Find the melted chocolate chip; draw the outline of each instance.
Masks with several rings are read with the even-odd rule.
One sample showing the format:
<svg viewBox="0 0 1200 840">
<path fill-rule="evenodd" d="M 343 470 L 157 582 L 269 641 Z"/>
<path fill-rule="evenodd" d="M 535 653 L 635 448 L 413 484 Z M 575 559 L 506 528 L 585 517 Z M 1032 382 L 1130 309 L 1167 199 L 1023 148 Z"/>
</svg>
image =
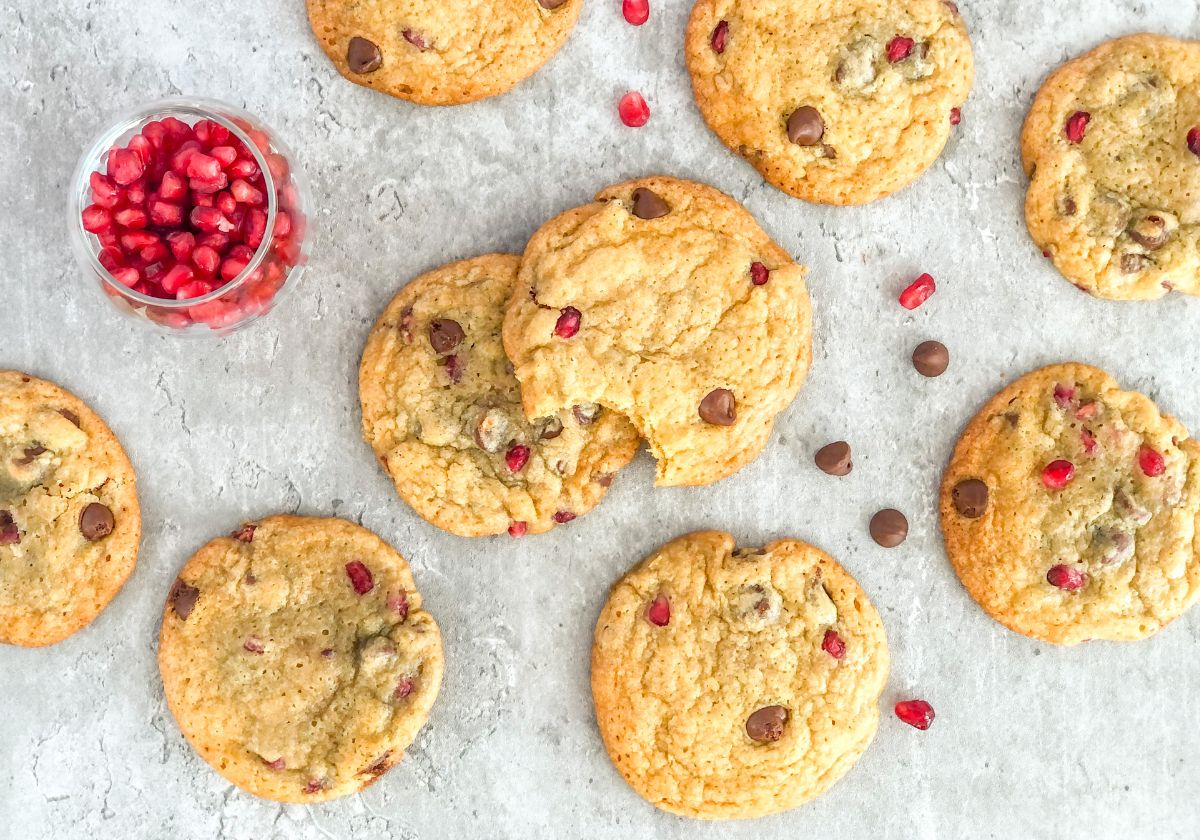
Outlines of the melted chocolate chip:
<svg viewBox="0 0 1200 840">
<path fill-rule="evenodd" d="M 1122 256 L 1119 263 L 1122 272 L 1129 274 L 1137 273 L 1141 271 L 1148 265 L 1149 261 L 1143 254 L 1127 253 Z"/>
<path fill-rule="evenodd" d="M 788 709 L 782 706 L 775 705 L 761 708 L 750 715 L 746 722 L 745 727 L 748 736 L 753 740 L 760 743 L 772 743 L 778 741 L 782 736 L 790 716 Z"/>
<path fill-rule="evenodd" d="M 670 209 L 666 202 L 656 193 L 646 188 L 636 188 L 632 196 L 632 214 L 643 220 L 650 220 L 659 218 L 668 214 Z"/>
<path fill-rule="evenodd" d="M 537 0 L 540 6 L 548 10 L 556 10 L 565 4 L 568 0 Z"/>
<path fill-rule="evenodd" d="M 852 455 L 850 445 L 844 441 L 838 441 L 820 448 L 815 455 L 815 463 L 826 474 L 837 476 L 844 476 L 850 473 L 852 469 Z"/>
<path fill-rule="evenodd" d="M 595 421 L 601 410 L 601 406 L 594 403 L 587 403 L 578 405 L 572 407 L 572 414 L 577 422 L 581 425 L 589 425 Z"/>
<path fill-rule="evenodd" d="M 448 354 L 460 345 L 464 337 L 464 331 L 456 321 L 449 319 L 434 319 L 429 326 L 429 340 L 434 351 L 440 355 Z"/>
<path fill-rule="evenodd" d="M 347 64 L 350 70 L 357 74 L 367 74 L 378 70 L 382 63 L 383 58 L 382 53 L 377 44 L 365 38 L 359 36 L 355 36 L 350 39 L 347 51 Z"/>
<path fill-rule="evenodd" d="M 920 343 L 913 351 L 912 360 L 914 367 L 920 374 L 926 377 L 938 377 L 948 368 L 949 359 L 948 349 L 941 342 L 931 340 Z"/>
<path fill-rule="evenodd" d="M 181 620 L 186 620 L 192 612 L 200 594 L 199 589 L 186 583 L 181 579 L 177 579 L 170 593 L 169 600 L 173 610 Z"/>
<path fill-rule="evenodd" d="M 551 417 L 544 420 L 539 435 L 539 440 L 549 440 L 557 438 L 562 434 L 563 428 L 562 422 L 556 417 Z"/>
<path fill-rule="evenodd" d="M 812 106 L 802 106 L 794 111 L 788 118 L 786 126 L 789 140 L 797 145 L 806 146 L 816 145 L 823 137 L 825 128 L 823 120 L 819 112 Z"/>
<path fill-rule="evenodd" d="M 961 516 L 971 519 L 979 518 L 987 509 L 989 497 L 989 491 L 987 485 L 979 479 L 965 479 L 957 484 L 952 491 L 952 501 L 955 508 Z"/>
<path fill-rule="evenodd" d="M 87 505 L 81 512 L 79 524 L 79 529 L 83 536 L 90 541 L 96 541 L 105 537 L 112 533 L 115 523 L 112 511 L 105 504 L 94 502 Z"/>
<path fill-rule="evenodd" d="M 68 409 L 59 409 L 58 412 L 65 418 L 77 427 L 81 427 L 81 422 L 79 416 L 74 412 Z"/>
<path fill-rule="evenodd" d="M 14 463 L 19 466 L 25 466 L 31 463 L 40 455 L 48 450 L 40 445 L 35 446 L 24 449 L 22 458 L 15 459 Z"/>
<path fill-rule="evenodd" d="M 906 517 L 900 512 L 894 509 L 884 509 L 874 515 L 869 524 L 869 532 L 874 541 L 881 546 L 887 548 L 897 547 L 904 542 L 908 534 L 908 523 Z"/>
<path fill-rule="evenodd" d="M 711 425 L 732 426 L 736 419 L 736 399 L 731 390 L 719 388 L 708 393 L 699 404 L 698 411 L 700 418 Z"/>
</svg>

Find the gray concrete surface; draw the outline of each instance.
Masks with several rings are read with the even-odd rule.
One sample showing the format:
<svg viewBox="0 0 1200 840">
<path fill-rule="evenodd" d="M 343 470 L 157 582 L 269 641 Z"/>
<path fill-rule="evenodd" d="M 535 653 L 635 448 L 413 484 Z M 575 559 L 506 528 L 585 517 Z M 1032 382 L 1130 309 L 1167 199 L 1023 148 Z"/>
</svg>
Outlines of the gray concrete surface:
<svg viewBox="0 0 1200 840">
<path fill-rule="evenodd" d="M 570 43 L 544 71 L 506 97 L 440 111 L 410 106 L 341 81 L 311 39 L 300 0 L 187 4 L 150 0 L 4 0 L 0 11 L 0 363 L 63 382 L 102 413 L 122 438 L 139 473 L 146 529 L 140 562 L 128 585 L 92 627 L 50 650 L 0 649 L 0 838 L 798 838 L 1192 838 L 1200 831 L 1199 612 L 1145 643 L 1058 649 L 1008 633 L 974 606 L 947 565 L 934 518 L 934 490 L 959 428 L 999 385 L 1039 364 L 1073 358 L 1101 365 L 1198 429 L 1197 299 L 1126 305 L 1091 300 L 1062 281 L 1032 247 L 1024 228 L 1016 132 L 1041 77 L 1063 59 L 1111 36 L 1142 29 L 1200 34 L 1198 0 L 964 0 L 979 71 L 961 126 L 942 158 L 918 184 L 876 205 L 851 210 L 810 206 L 778 194 L 709 135 L 691 101 L 680 45 L 687 0 L 654 0 L 650 23 L 638 30 L 623 24 L 617 0 L 590 0 Z M 815 363 L 807 384 L 761 459 L 716 487 L 653 491 L 651 459 L 642 454 L 598 510 L 551 535 L 523 540 L 452 538 L 420 520 L 396 498 L 360 438 L 355 376 L 359 351 L 375 314 L 406 279 L 449 260 L 499 249 L 519 250 L 540 222 L 613 181 L 658 171 L 705 180 L 739 197 L 783 245 L 810 266 L 816 316 Z M 594 724 L 586 673 L 592 626 L 610 583 L 665 538 L 707 526 L 731 530 L 748 544 L 792 534 L 826 547 L 858 577 L 885 617 L 895 666 L 882 702 L 919 694 L 937 707 L 934 728 L 921 734 L 886 716 L 872 748 L 839 786 L 805 808 L 750 823 L 704 825 L 656 812 L 628 789 L 607 760 Z M 317 808 L 260 802 L 226 784 L 187 747 L 165 706 L 154 658 L 160 605 L 175 572 L 197 546 L 248 518 L 282 510 L 348 516 L 376 530 L 409 557 L 429 606 L 445 629 L 448 676 L 435 714 L 401 765 L 367 793 Z M 117 318 L 84 289 L 63 237 L 66 184 L 82 145 L 117 111 L 179 92 L 229 100 L 265 117 L 296 148 L 313 183 L 322 230 L 308 277 L 286 305 L 257 327 L 222 342 L 190 343 L 148 334 Z M 904 509 L 913 529 L 903 548 L 885 552 L 867 538 L 866 519 L 882 505 Z M 834 481 L 810 464 L 817 446 L 844 436 L 856 447 L 854 474 Z M 907 363 L 912 346 L 935 336 L 954 354 L 948 374 L 926 382 Z M 892 303 L 903 282 L 924 269 L 939 278 L 939 295 L 914 314 Z M 643 90 L 654 113 L 645 129 L 627 130 L 616 121 L 615 100 L 627 87 Z"/>
</svg>

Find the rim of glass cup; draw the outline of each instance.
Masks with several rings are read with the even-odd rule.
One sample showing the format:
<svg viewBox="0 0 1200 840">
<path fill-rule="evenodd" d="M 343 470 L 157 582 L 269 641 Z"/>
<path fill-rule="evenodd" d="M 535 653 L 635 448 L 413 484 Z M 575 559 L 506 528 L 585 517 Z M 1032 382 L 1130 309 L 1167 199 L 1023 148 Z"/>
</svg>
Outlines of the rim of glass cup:
<svg viewBox="0 0 1200 840">
<path fill-rule="evenodd" d="M 143 294 L 121 283 L 100 263 L 94 235 L 83 229 L 82 210 L 89 203 L 86 198 L 91 171 L 100 171 L 104 157 L 124 135 L 137 131 L 147 122 L 156 118 L 181 114 L 211 120 L 225 127 L 251 151 L 263 177 L 268 201 L 266 231 L 273 231 L 278 205 L 278 196 L 274 179 L 264 154 L 242 129 L 220 112 L 230 113 L 269 130 L 270 144 L 288 160 L 291 177 L 297 184 L 297 191 L 303 195 L 304 190 L 294 171 L 294 157 L 289 148 L 278 139 L 276 133 L 258 118 L 238 107 L 214 100 L 196 97 L 172 97 L 154 102 L 126 113 L 96 137 L 81 157 L 71 180 L 73 185 L 69 221 L 71 235 L 90 266 L 104 282 L 125 298 L 138 304 L 163 309 L 185 309 L 219 299 L 241 286 L 262 263 L 270 251 L 272 238 L 265 235 L 251 260 L 235 278 L 209 293 L 195 298 L 181 299 L 159 298 Z M 306 218 L 306 244 L 311 235 Z M 289 272 L 299 267 L 291 266 Z"/>
</svg>

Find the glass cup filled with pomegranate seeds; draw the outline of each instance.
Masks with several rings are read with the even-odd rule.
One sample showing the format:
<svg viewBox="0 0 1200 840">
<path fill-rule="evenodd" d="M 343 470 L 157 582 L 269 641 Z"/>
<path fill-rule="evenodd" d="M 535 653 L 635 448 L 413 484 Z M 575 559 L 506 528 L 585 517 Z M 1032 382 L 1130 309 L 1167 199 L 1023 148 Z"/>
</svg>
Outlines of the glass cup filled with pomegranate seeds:
<svg viewBox="0 0 1200 840">
<path fill-rule="evenodd" d="M 312 231 L 308 189 L 291 153 L 276 134 L 253 116 L 235 107 L 212 101 L 181 97 L 154 103 L 127 115 L 101 134 L 84 154 L 73 177 L 69 206 L 69 231 L 81 266 L 117 308 L 142 322 L 174 334 L 223 335 L 247 325 L 269 311 L 298 280 L 307 260 Z"/>
</svg>

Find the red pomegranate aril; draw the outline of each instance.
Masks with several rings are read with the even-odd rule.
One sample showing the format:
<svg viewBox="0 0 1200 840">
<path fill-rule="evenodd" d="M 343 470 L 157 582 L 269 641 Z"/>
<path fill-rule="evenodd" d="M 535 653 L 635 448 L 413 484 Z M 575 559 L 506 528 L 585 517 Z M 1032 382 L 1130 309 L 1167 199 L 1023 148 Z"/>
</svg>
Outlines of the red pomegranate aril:
<svg viewBox="0 0 1200 840">
<path fill-rule="evenodd" d="M 156 150 L 161 150 L 167 137 L 167 132 L 165 126 L 161 123 L 157 121 L 151 121 L 142 127 L 141 134 L 153 145 Z"/>
<path fill-rule="evenodd" d="M 845 656 L 846 650 L 846 644 L 835 630 L 830 629 L 826 631 L 821 646 L 823 650 L 835 659 L 840 660 Z"/>
<path fill-rule="evenodd" d="M 564 524 L 572 521 L 576 518 L 576 514 L 570 511 L 566 511 L 560 510 L 555 513 L 553 517 L 554 521 L 559 524 Z"/>
<path fill-rule="evenodd" d="M 423 34 L 411 29 L 406 29 L 402 30 L 402 37 L 419 50 L 424 51 L 429 48 L 429 42 Z"/>
<path fill-rule="evenodd" d="M 122 267 L 114 270 L 110 270 L 110 273 L 116 281 L 128 287 L 132 288 L 140 282 L 140 274 L 138 270 L 132 267 Z"/>
<path fill-rule="evenodd" d="M 261 640 L 256 637 L 247 637 L 243 644 L 243 648 L 248 652 L 256 654 L 264 654 L 265 648 Z M 280 766 L 274 769 L 282 769 L 283 759 L 279 759 L 278 763 Z M 274 762 L 267 766 L 274 766 Z"/>
<path fill-rule="evenodd" d="M 1080 432 L 1081 443 L 1083 447 L 1085 454 L 1090 455 L 1094 454 L 1097 445 L 1097 441 L 1094 435 L 1090 430 L 1083 428 Z"/>
<path fill-rule="evenodd" d="M 232 177 L 236 178 L 249 179 L 254 178 L 259 175 L 259 168 L 253 159 L 239 158 L 230 165 L 226 171 Z"/>
<path fill-rule="evenodd" d="M 897 718 L 903 722 L 919 730 L 925 731 L 929 729 L 935 717 L 935 713 L 932 707 L 926 700 L 908 700 L 895 703 L 894 710 Z"/>
<path fill-rule="evenodd" d="M 756 286 L 761 286 L 766 284 L 769 279 L 770 272 L 764 264 L 760 262 L 753 262 L 750 267 L 750 271 L 752 283 Z"/>
<path fill-rule="evenodd" d="M 345 565 L 345 570 L 356 593 L 362 595 L 371 591 L 374 587 L 374 580 L 371 572 L 361 561 L 353 560 Z"/>
<path fill-rule="evenodd" d="M 530 450 L 528 446 L 518 444 L 513 446 L 506 452 L 505 459 L 506 465 L 510 472 L 516 473 L 522 470 L 525 466 L 530 456 Z"/>
<path fill-rule="evenodd" d="M 1065 136 L 1071 144 L 1079 144 L 1084 138 L 1088 124 L 1090 120 L 1090 113 L 1082 111 L 1077 111 L 1070 116 L 1066 122 L 1064 129 Z"/>
<path fill-rule="evenodd" d="M 1138 455 L 1138 463 L 1141 470 L 1147 477 L 1156 477 L 1162 475 L 1166 469 L 1165 460 L 1162 454 L 1150 447 L 1146 446 L 1142 446 L 1139 450 Z"/>
<path fill-rule="evenodd" d="M 194 280 L 185 284 L 177 290 L 175 297 L 180 300 L 197 298 L 209 294 L 214 288 L 214 286 L 201 280 Z"/>
<path fill-rule="evenodd" d="M 1055 385 L 1053 394 L 1056 405 L 1063 410 L 1070 408 L 1074 404 L 1076 393 L 1075 388 L 1059 383 Z"/>
<path fill-rule="evenodd" d="M 147 167 L 151 166 L 156 157 L 153 145 L 144 135 L 138 134 L 131 138 L 127 144 L 126 148 L 136 153 Z"/>
<path fill-rule="evenodd" d="M 139 249 L 138 256 L 142 261 L 146 265 L 165 259 L 169 256 L 169 248 L 162 241 L 157 241 L 146 245 Z"/>
<path fill-rule="evenodd" d="M 1071 483 L 1075 475 L 1075 467 L 1069 460 L 1059 459 L 1046 464 L 1042 472 L 1041 481 L 1048 489 L 1061 490 Z"/>
<path fill-rule="evenodd" d="M 168 201 L 176 201 L 183 198 L 187 195 L 187 184 L 178 174 L 172 171 L 168 171 L 164 173 L 159 185 L 159 197 Z"/>
<path fill-rule="evenodd" d="M 285 758 L 281 757 L 271 761 L 267 761 L 264 757 L 263 762 L 268 768 L 274 770 L 282 770 L 286 768 L 286 763 Z M 261 653 L 262 649 L 254 650 L 249 645 L 251 644 L 248 640 L 246 644 L 246 649 L 256 653 Z"/>
<path fill-rule="evenodd" d="M 110 153 L 108 160 L 108 175 L 117 185 L 126 186 L 141 178 L 145 171 L 145 163 L 136 152 L 128 149 L 116 149 Z"/>
<path fill-rule="evenodd" d="M 99 206 L 110 210 L 116 208 L 121 203 L 121 191 L 104 175 L 98 171 L 91 173 L 89 180 L 93 202 Z"/>
<path fill-rule="evenodd" d="M 120 244 L 119 235 L 114 231 L 101 233 L 96 235 L 102 247 L 111 248 L 120 248 Z"/>
<path fill-rule="evenodd" d="M 647 621 L 652 624 L 659 627 L 667 626 L 669 624 L 671 612 L 669 598 L 664 594 L 659 594 L 655 598 L 647 607 L 646 616 Z"/>
<path fill-rule="evenodd" d="M 272 246 L 272 251 L 279 260 L 288 266 L 294 266 L 299 262 L 300 254 L 300 245 L 293 239 L 275 239 Z"/>
<path fill-rule="evenodd" d="M 237 150 L 233 147 L 228 145 L 219 145 L 210 149 L 210 154 L 219 161 L 222 169 L 225 169 L 235 162 L 238 156 Z"/>
<path fill-rule="evenodd" d="M 193 156 L 202 153 L 202 149 L 201 144 L 194 140 L 189 140 L 181 145 L 174 153 L 170 160 L 170 166 L 171 170 L 181 177 L 186 176 L 189 163 Z"/>
<path fill-rule="evenodd" d="M 228 184 L 228 178 L 222 171 L 217 178 L 205 179 L 193 178 L 189 179 L 189 188 L 194 192 L 205 194 L 215 193 L 225 188 Z"/>
<path fill-rule="evenodd" d="M 215 207 L 215 195 L 210 193 L 199 193 L 192 196 L 192 202 L 194 206 L 207 207 Z"/>
<path fill-rule="evenodd" d="M 632 25 L 639 26 L 645 23 L 649 16 L 649 4 L 648 0 L 623 0 L 622 5 L 622 11 L 625 21 Z"/>
<path fill-rule="evenodd" d="M 650 110 L 645 100 L 639 92 L 631 91 L 622 96 L 618 105 L 618 110 L 620 118 L 627 127 L 640 127 L 646 124 L 650 115 Z"/>
<path fill-rule="evenodd" d="M 166 294 L 174 296 L 180 288 L 193 280 L 194 274 L 193 270 L 182 262 L 173 266 L 160 278 L 159 282 Z"/>
<path fill-rule="evenodd" d="M 915 43 L 913 39 L 905 36 L 896 36 L 886 45 L 886 52 L 887 58 L 890 63 L 895 63 L 905 59 L 911 54 Z"/>
<path fill-rule="evenodd" d="M 513 521 L 508 528 L 507 531 L 510 536 L 515 538 L 523 536 L 527 533 L 528 527 L 527 523 L 523 521 Z"/>
<path fill-rule="evenodd" d="M 936 284 L 934 278 L 928 273 L 922 274 L 901 292 L 899 296 L 899 302 L 905 309 L 912 310 L 920 306 L 930 298 L 936 292 Z"/>
<path fill-rule="evenodd" d="M 215 273 L 220 264 L 221 256 L 217 250 L 207 245 L 198 245 L 193 250 L 191 256 L 191 262 L 198 270 L 205 274 L 211 275 Z"/>
<path fill-rule="evenodd" d="M 185 262 L 190 259 L 196 244 L 195 236 L 191 233 L 186 231 L 175 231 L 167 235 L 166 240 L 173 257 L 178 261 Z"/>
<path fill-rule="evenodd" d="M 150 213 L 149 218 L 157 227 L 176 227 L 183 223 L 183 207 L 160 199 L 154 201 L 149 204 Z"/>
<path fill-rule="evenodd" d="M 579 310 L 569 306 L 562 309 L 555 325 L 554 334 L 561 339 L 569 339 L 578 333 L 581 322 L 581 314 Z"/>
<path fill-rule="evenodd" d="M 1094 401 L 1083 403 L 1075 412 L 1075 418 L 1083 420 L 1088 420 L 1093 418 L 1099 413 L 1099 404 Z"/>
<path fill-rule="evenodd" d="M 1079 590 L 1085 585 L 1086 577 L 1084 573 L 1078 569 L 1064 564 L 1054 565 L 1047 573 L 1046 580 L 1052 585 L 1060 589 L 1071 592 Z"/>
<path fill-rule="evenodd" d="M 265 157 L 271 175 L 276 184 L 281 184 L 287 180 L 290 171 L 287 160 L 278 154 L 268 153 Z M 265 148 L 265 146 L 260 146 L 260 148 Z"/>
<path fill-rule="evenodd" d="M 238 277 L 246 267 L 249 261 L 233 257 L 228 257 L 221 262 L 220 269 L 220 275 L 226 282 L 230 282 Z"/>
<path fill-rule="evenodd" d="M 123 266 L 125 262 L 125 255 L 119 248 L 109 247 L 104 247 L 97 253 L 97 258 L 101 265 L 107 270 L 111 272 L 115 269 Z"/>
<path fill-rule="evenodd" d="M 222 191 L 216 195 L 215 202 L 215 207 L 223 213 L 227 215 L 231 214 L 237 207 L 237 201 L 229 191 Z"/>
<path fill-rule="evenodd" d="M 232 199 L 239 203 L 254 205 L 258 205 L 262 203 L 264 199 L 263 193 L 249 184 L 247 181 L 241 178 L 234 179 L 230 186 L 230 194 Z"/>
<path fill-rule="evenodd" d="M 251 208 L 246 214 L 243 222 L 242 231 L 244 241 L 251 247 L 257 249 L 265 236 L 267 219 L 267 214 L 262 210 Z"/>
<path fill-rule="evenodd" d="M 221 232 L 226 233 L 233 230 L 233 226 L 221 211 L 215 208 L 205 207 L 194 207 L 191 212 L 190 217 L 193 226 L 205 232 Z"/>
<path fill-rule="evenodd" d="M 192 129 L 185 123 L 174 116 L 169 116 L 162 119 L 160 123 L 167 134 L 167 136 L 177 142 L 183 141 L 189 139 L 192 135 Z"/>
<path fill-rule="evenodd" d="M 291 215 L 284 211 L 277 211 L 275 225 L 273 236 L 277 238 L 281 238 L 289 236 L 293 228 Z"/>
<path fill-rule="evenodd" d="M 949 121 L 952 126 L 958 126 L 961 122 L 961 109 L 956 107 L 951 109 L 950 114 Z"/>
<path fill-rule="evenodd" d="M 155 234 L 144 231 L 131 231 L 121 235 L 120 240 L 122 246 L 127 253 L 139 251 L 143 248 L 150 246 L 158 242 L 158 238 Z"/>
<path fill-rule="evenodd" d="M 128 186 L 124 192 L 124 197 L 127 204 L 132 205 L 143 205 L 146 199 L 146 193 L 144 185 L 140 180 Z"/>
<path fill-rule="evenodd" d="M 1200 157 L 1200 126 L 1193 126 L 1188 132 L 1186 138 L 1186 146 L 1195 156 Z"/>
<path fill-rule="evenodd" d="M 230 239 L 227 234 L 219 232 L 213 232 L 197 237 L 197 245 L 207 246 L 221 253 L 229 246 Z"/>
<path fill-rule="evenodd" d="M 710 45 L 714 52 L 718 54 L 723 54 L 727 46 L 728 32 L 728 22 L 722 19 L 713 30 L 710 39 Z"/>
<path fill-rule="evenodd" d="M 202 121 L 204 128 L 204 137 L 197 136 L 204 145 L 214 147 L 226 144 L 230 138 L 231 134 L 229 130 L 224 126 L 209 120 Z"/>
<path fill-rule="evenodd" d="M 113 217 L 109 210 L 96 205 L 90 205 L 82 211 L 82 223 L 85 230 L 91 233 L 99 234 L 110 231 L 113 226 Z"/>
</svg>

